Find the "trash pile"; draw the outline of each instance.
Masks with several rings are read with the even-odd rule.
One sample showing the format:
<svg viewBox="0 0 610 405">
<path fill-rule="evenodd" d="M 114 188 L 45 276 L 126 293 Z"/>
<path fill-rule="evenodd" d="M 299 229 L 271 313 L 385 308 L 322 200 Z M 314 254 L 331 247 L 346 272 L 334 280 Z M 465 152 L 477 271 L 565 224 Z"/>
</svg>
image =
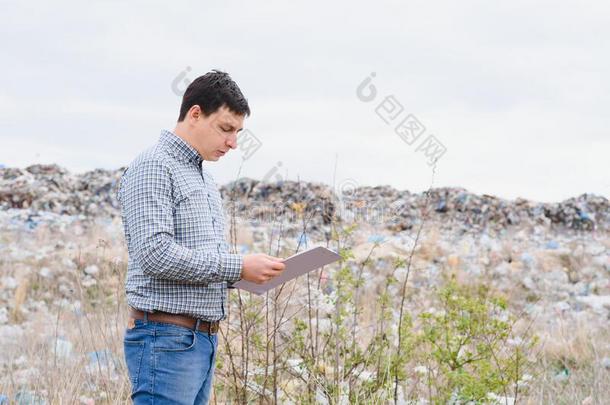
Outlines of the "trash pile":
<svg viewBox="0 0 610 405">
<path fill-rule="evenodd" d="M 410 229 L 421 222 L 423 217 L 443 224 L 445 228 L 459 228 L 465 231 L 479 231 L 488 227 L 497 230 L 513 225 L 520 226 L 532 226 L 539 225 L 564 227 L 569 229 L 587 231 L 597 230 L 610 231 L 610 205 L 606 197 L 586 194 L 557 203 L 539 203 L 520 198 L 512 201 L 484 194 L 477 195 L 460 188 L 435 188 L 423 193 L 415 194 L 408 191 L 400 191 L 388 186 L 358 187 L 347 193 L 334 193 L 331 187 L 322 184 L 287 181 L 272 183 L 263 183 L 250 179 L 241 179 L 221 187 L 221 191 L 226 205 L 235 211 L 237 217 L 253 220 L 259 219 L 284 217 L 295 219 L 302 210 L 305 218 L 311 218 L 313 230 L 319 225 L 328 224 L 334 216 L 349 221 L 379 225 L 396 232 Z"/>
<path fill-rule="evenodd" d="M 438 221 L 448 228 L 458 227 L 464 231 L 479 231 L 488 227 L 498 230 L 512 225 L 527 226 L 539 225 L 564 227 L 569 229 L 587 231 L 610 231 L 610 206 L 607 198 L 591 194 L 583 194 L 558 203 L 539 203 L 520 198 L 511 201 L 488 195 L 477 195 L 460 188 L 435 188 L 426 193 L 415 193 L 397 190 L 389 186 L 361 187 L 338 193 L 326 184 L 287 181 L 264 183 L 251 179 L 243 178 L 220 187 L 227 215 L 255 222 L 283 219 L 289 222 L 307 220 L 313 230 L 330 223 L 333 216 L 348 221 L 373 223 L 394 231 L 409 230 L 424 218 Z M 72 174 L 57 165 L 34 165 L 24 169 L 14 168 L 0 168 L 0 209 L 16 208 L 50 212 L 58 214 L 115 217 L 119 215 L 119 207 L 115 196 L 123 169 L 111 171 L 99 169 L 82 174 Z"/>
<path fill-rule="evenodd" d="M 16 208 L 37 211 L 46 211 L 59 214 L 76 215 L 81 214 L 89 216 L 116 216 L 118 212 L 118 203 L 113 192 L 118 183 L 122 170 L 112 171 L 98 169 L 79 175 L 74 175 L 56 165 L 33 165 L 25 169 L 13 168 L 0 168 L 0 209 Z"/>
<path fill-rule="evenodd" d="M 513 225 L 537 225 L 560 226 L 577 230 L 610 230 L 610 207 L 606 197 L 586 194 L 557 203 L 539 203 L 519 198 L 511 201 L 488 195 L 477 195 L 460 188 L 436 188 L 427 193 L 416 194 L 386 186 L 356 188 L 347 193 L 335 194 L 331 187 L 323 184 L 288 181 L 265 183 L 243 177 L 220 188 L 227 214 L 254 221 L 284 219 L 290 222 L 307 217 L 313 230 L 331 222 L 333 216 L 350 221 L 380 224 L 393 231 L 410 229 L 421 221 L 423 216 L 440 221 L 448 227 L 458 226 L 465 230 L 479 230 L 489 227 L 499 229 Z M 123 169 L 112 171 L 99 169 L 75 176 L 56 165 L 33 165 L 25 169 L 0 168 L 0 209 L 14 208 L 53 212 L 58 214 L 114 217 L 119 215 L 119 207 L 115 195 Z"/>
</svg>

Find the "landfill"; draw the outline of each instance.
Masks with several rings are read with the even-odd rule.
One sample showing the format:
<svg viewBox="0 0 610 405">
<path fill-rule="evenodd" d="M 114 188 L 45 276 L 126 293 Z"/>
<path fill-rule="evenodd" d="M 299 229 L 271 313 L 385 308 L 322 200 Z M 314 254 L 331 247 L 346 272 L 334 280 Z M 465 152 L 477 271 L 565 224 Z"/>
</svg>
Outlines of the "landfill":
<svg viewBox="0 0 610 405">
<path fill-rule="evenodd" d="M 587 193 L 558 202 L 544 203 L 522 199 L 508 200 L 489 195 L 478 195 L 461 188 L 435 188 L 418 194 L 385 186 L 355 188 L 344 194 L 325 184 L 290 181 L 268 183 L 243 177 L 220 187 L 227 219 L 227 237 L 239 253 L 295 251 L 330 242 L 335 223 L 356 224 L 351 246 L 356 260 L 371 258 L 375 264 L 364 271 L 365 288 L 373 292 L 384 282 L 391 259 L 417 249 L 412 277 L 414 307 L 427 304 L 426 291 L 439 283 L 447 271 L 462 279 L 484 278 L 509 297 L 512 305 L 535 320 L 540 335 L 552 342 L 560 325 L 578 325 L 583 333 L 610 327 L 610 211 L 607 197 Z M 0 168 L 0 363 L 0 404 L 12 398 L 23 403 L 49 403 L 34 382 L 44 376 L 50 364 L 65 365 L 92 377 L 85 390 L 74 395 L 83 403 L 107 402 L 107 388 L 125 376 L 120 363 L 120 326 L 114 319 L 106 326 L 117 334 L 102 337 L 87 317 L 87 311 L 107 303 L 116 306 L 123 289 L 127 257 L 116 193 L 124 168 L 74 174 L 56 165 L 35 165 L 24 168 Z M 598 367 L 605 372 L 610 368 L 610 343 L 599 341 L 599 353 L 606 353 Z M 41 347 L 50 357 L 34 355 L 31 347 Z M 405 269 L 398 269 L 396 278 L 404 277 Z M 567 378 L 563 369 L 556 379 Z"/>
</svg>

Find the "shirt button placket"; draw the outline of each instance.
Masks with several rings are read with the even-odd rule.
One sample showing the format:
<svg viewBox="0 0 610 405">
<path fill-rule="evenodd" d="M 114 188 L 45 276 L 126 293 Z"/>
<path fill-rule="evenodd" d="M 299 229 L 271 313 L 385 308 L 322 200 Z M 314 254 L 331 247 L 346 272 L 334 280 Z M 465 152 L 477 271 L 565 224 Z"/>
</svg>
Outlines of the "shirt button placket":
<svg viewBox="0 0 610 405">
<path fill-rule="evenodd" d="M 212 230 L 216 239 L 217 239 L 216 224 L 216 217 L 214 216 L 210 200 L 211 197 L 209 191 L 206 190 L 206 199 L 208 207 L 208 211 L 212 219 Z M 221 306 L 222 316 L 224 319 L 225 313 L 225 298 L 223 293 L 221 293 Z M 205 181 L 205 177 L 203 173 L 202 163 L 201 162 L 200 170 L 201 176 L 205 186 L 208 187 Z M 220 255 L 222 250 L 221 248 L 221 244 L 217 242 L 217 250 Z"/>
<path fill-rule="evenodd" d="M 213 212 L 212 207 L 210 200 L 210 195 L 211 194 L 207 193 L 207 198 L 208 210 L 211 217 L 213 232 L 214 232 L 214 236 L 216 236 L 216 219 Z"/>
<path fill-rule="evenodd" d="M 202 178 L 204 185 L 206 184 L 205 179 L 205 177 L 203 173 L 203 169 L 202 164 L 204 162 L 200 162 L 199 164 L 200 174 Z"/>
<path fill-rule="evenodd" d="M 216 225 L 216 217 L 215 217 L 213 212 L 212 207 L 210 200 L 211 196 L 209 192 L 210 191 L 206 191 L 206 199 L 208 207 L 208 211 L 212 219 L 211 218 L 212 226 L 212 230 L 214 234 L 214 237 L 217 238 Z M 221 254 L 221 248 L 219 243 L 217 243 L 217 252 Z M 203 170 L 201 170 L 201 174 L 203 179 L 205 184 L 205 179 L 203 174 Z"/>
</svg>

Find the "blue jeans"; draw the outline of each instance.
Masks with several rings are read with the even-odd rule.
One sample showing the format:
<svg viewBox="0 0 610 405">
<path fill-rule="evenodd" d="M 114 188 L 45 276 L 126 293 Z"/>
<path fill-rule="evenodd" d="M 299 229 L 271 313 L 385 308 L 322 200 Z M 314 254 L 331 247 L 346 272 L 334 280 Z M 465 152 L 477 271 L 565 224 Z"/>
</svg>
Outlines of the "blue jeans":
<svg viewBox="0 0 610 405">
<path fill-rule="evenodd" d="M 135 328 L 126 329 L 124 339 L 124 352 L 131 385 L 131 398 L 135 404 L 208 404 L 213 378 L 217 346 L 217 335 L 171 324 L 148 321 L 147 317 L 142 320 L 135 320 Z"/>
</svg>

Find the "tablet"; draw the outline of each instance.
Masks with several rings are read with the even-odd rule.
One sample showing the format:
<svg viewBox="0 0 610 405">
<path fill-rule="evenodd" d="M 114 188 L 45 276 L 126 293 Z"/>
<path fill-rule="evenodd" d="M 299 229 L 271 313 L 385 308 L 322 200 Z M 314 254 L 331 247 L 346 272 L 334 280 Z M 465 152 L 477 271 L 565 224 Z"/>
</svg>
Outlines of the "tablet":
<svg viewBox="0 0 610 405">
<path fill-rule="evenodd" d="M 278 286 L 309 272 L 339 260 L 341 256 L 335 252 L 324 247 L 316 247 L 309 250 L 293 255 L 283 261 L 286 266 L 283 272 L 278 276 L 262 284 L 259 284 L 244 280 L 240 280 L 233 284 L 234 287 L 260 295 Z"/>
</svg>

